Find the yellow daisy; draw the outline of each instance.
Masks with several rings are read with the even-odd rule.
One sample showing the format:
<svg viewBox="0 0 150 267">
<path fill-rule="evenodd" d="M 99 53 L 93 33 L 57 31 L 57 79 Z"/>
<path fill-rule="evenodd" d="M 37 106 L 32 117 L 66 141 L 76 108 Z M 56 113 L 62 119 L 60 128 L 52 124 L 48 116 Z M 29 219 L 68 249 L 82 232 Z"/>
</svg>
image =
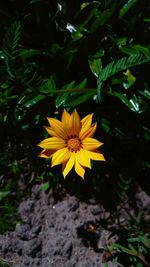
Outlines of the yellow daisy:
<svg viewBox="0 0 150 267">
<path fill-rule="evenodd" d="M 63 168 L 62 172 L 65 179 L 66 176 L 71 170 L 74 167 L 77 174 L 83 178 L 85 173 L 85 167 L 91 168 L 91 160 L 105 161 L 104 157 L 97 148 L 103 144 L 97 140 L 93 138 L 93 136 L 96 130 L 97 124 L 95 123 L 92 124 L 92 118 L 93 114 L 89 114 L 81 120 L 79 115 L 75 108 L 71 115 L 64 109 L 62 116 L 61 121 L 53 118 L 48 118 L 48 121 L 51 127 L 45 127 L 46 130 L 51 137 L 44 140 L 37 145 L 43 149 L 39 156 L 46 158 L 51 158 L 51 165 L 52 167 L 59 164 L 62 164 Z"/>
</svg>

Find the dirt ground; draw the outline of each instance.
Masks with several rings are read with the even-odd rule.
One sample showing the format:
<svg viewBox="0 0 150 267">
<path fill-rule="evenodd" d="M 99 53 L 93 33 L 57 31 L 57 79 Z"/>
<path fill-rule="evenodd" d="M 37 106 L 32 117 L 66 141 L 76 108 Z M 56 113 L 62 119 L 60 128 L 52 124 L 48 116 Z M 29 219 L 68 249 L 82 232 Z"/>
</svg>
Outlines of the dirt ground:
<svg viewBox="0 0 150 267">
<path fill-rule="evenodd" d="M 56 200 L 53 196 L 52 191 L 45 193 L 41 190 L 41 185 L 33 185 L 31 196 L 23 201 L 18 208 L 18 214 L 20 218 L 20 222 L 18 223 L 14 232 L 10 232 L 0 235 L 0 257 L 9 262 L 10 266 L 21 267 L 38 267 L 36 266 L 45 267 L 99 267 L 103 266 L 102 261 L 103 256 L 102 249 L 106 247 L 107 245 L 116 241 L 117 236 L 111 232 L 114 223 L 110 212 L 105 210 L 103 206 L 92 198 L 87 201 L 82 200 L 75 196 L 65 193 L 62 198 Z M 150 197 L 145 193 L 140 188 L 136 194 L 136 209 L 140 209 L 144 212 L 144 216 L 149 221 L 150 209 Z M 120 215 L 122 222 L 128 220 L 124 213 Z M 109 262 L 109 267 L 118 266 L 117 264 Z M 135 209 L 131 212 L 134 213 Z"/>
</svg>

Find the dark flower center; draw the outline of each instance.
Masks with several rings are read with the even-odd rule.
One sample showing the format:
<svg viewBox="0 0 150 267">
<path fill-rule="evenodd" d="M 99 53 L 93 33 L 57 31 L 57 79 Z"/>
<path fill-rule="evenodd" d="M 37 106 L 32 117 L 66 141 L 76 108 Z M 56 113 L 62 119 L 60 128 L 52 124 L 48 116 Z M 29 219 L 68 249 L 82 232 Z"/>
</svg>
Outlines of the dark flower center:
<svg viewBox="0 0 150 267">
<path fill-rule="evenodd" d="M 82 147 L 82 144 L 80 139 L 75 135 L 73 136 L 71 135 L 66 141 L 66 145 L 71 152 L 75 152 L 79 151 Z"/>
</svg>

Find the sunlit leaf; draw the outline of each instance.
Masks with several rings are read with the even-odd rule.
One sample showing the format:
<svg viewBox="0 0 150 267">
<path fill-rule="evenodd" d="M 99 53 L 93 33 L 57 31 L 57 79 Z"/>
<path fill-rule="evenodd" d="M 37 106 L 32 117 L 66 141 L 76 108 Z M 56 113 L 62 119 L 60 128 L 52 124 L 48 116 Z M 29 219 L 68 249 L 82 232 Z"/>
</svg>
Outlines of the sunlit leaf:
<svg viewBox="0 0 150 267">
<path fill-rule="evenodd" d="M 135 82 L 136 81 L 136 77 L 133 75 L 129 69 L 127 69 L 127 71 L 123 74 L 125 74 L 127 78 L 127 82 L 124 82 L 123 85 L 125 89 L 127 89 L 131 87 Z"/>
<path fill-rule="evenodd" d="M 126 2 L 123 6 L 120 11 L 120 15 L 119 13 L 120 18 L 121 18 L 126 15 L 128 11 L 132 8 L 133 4 L 134 6 L 138 0 L 130 0 L 126 1 Z"/>
<path fill-rule="evenodd" d="M 89 58 L 88 62 L 89 64 L 89 66 L 93 74 L 94 74 L 97 78 L 102 68 L 102 62 L 100 58 L 98 59 L 93 58 Z"/>
</svg>

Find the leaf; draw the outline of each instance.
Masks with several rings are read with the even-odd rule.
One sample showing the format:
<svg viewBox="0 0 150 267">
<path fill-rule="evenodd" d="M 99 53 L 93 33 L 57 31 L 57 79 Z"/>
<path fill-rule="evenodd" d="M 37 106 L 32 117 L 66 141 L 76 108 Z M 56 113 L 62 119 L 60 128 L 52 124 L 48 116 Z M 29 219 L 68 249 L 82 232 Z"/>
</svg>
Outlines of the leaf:
<svg viewBox="0 0 150 267">
<path fill-rule="evenodd" d="M 56 91 L 57 87 L 56 89 L 56 86 L 55 82 L 52 76 L 51 78 L 44 81 L 43 82 L 41 86 L 39 87 L 39 91 L 43 93 L 49 95 L 47 96 L 52 96 Z"/>
<path fill-rule="evenodd" d="M 18 51 L 18 44 L 20 36 L 21 28 L 20 22 L 14 22 L 8 29 L 5 35 L 3 40 L 3 44 L 2 49 L 5 61 L 7 67 L 7 71 L 9 74 L 12 79 L 15 76 L 15 72 L 13 67 L 14 61 L 17 55 Z"/>
<path fill-rule="evenodd" d="M 150 129 L 146 128 L 148 127 L 143 126 L 144 132 L 144 139 L 150 141 Z"/>
<path fill-rule="evenodd" d="M 121 249 L 121 252 L 122 250 L 125 254 L 126 253 L 130 255 L 137 256 L 138 254 L 138 253 L 134 247 L 130 244 L 129 243 L 129 248 L 127 248 L 119 244 L 114 244 L 114 247 Z"/>
<path fill-rule="evenodd" d="M 104 81 L 105 81 L 109 78 L 115 74 L 119 72 L 137 65 L 143 64 L 144 63 L 150 61 L 150 54 L 149 56 L 145 56 L 140 54 L 141 55 L 133 55 L 128 57 L 124 57 L 118 60 L 113 61 L 107 65 L 104 69 L 102 69 L 99 76 L 98 75 L 97 84 L 97 94 L 99 100 L 101 96 L 101 89 Z"/>
<path fill-rule="evenodd" d="M 104 10 L 104 12 L 98 14 L 97 18 L 94 21 L 91 26 L 91 30 L 90 28 L 91 33 L 95 32 L 97 29 L 98 28 L 101 26 L 105 25 L 109 19 L 110 19 L 113 14 L 115 10 L 117 2 L 116 4 L 115 0 L 112 5 L 109 9 Z"/>
<path fill-rule="evenodd" d="M 62 105 L 65 106 L 75 106 L 75 102 L 76 104 L 76 105 L 84 102 L 91 97 L 92 94 L 93 96 L 93 91 L 92 93 L 87 92 L 81 93 L 83 92 L 78 91 L 78 89 L 84 89 L 87 83 L 87 78 L 84 78 L 79 84 L 75 85 L 75 81 L 74 81 L 69 84 L 65 86 L 63 86 L 62 91 L 63 89 L 67 89 L 70 91 L 60 94 L 55 101 L 55 104 L 57 108 Z M 75 90 L 72 90 L 73 89 Z"/>
<path fill-rule="evenodd" d="M 150 239 L 145 235 L 141 236 L 139 236 L 139 238 L 141 241 L 146 247 L 150 249 Z"/>
<path fill-rule="evenodd" d="M 76 86 L 77 89 L 82 89 L 86 87 L 87 82 L 87 78 L 84 79 L 78 84 Z"/>
<path fill-rule="evenodd" d="M 55 104 L 57 108 L 64 104 L 64 102 L 65 102 L 67 97 L 69 94 L 69 92 L 63 92 L 62 94 L 61 92 L 57 98 L 56 97 Z M 72 81 L 72 82 L 62 87 L 61 89 L 67 89 L 71 91 L 71 90 L 74 86 L 75 85 L 75 81 Z"/>
<path fill-rule="evenodd" d="M 41 0 L 31 0 L 29 4 L 34 4 L 35 3 L 43 1 Z"/>
<path fill-rule="evenodd" d="M 49 182 L 46 182 L 42 184 L 42 190 L 45 192 L 48 190 L 50 186 Z"/>
<path fill-rule="evenodd" d="M 89 66 L 93 74 L 97 77 L 98 77 L 102 68 L 102 62 L 100 58 L 98 59 L 97 59 L 92 58 L 88 59 Z"/>
<path fill-rule="evenodd" d="M 125 3 L 127 4 L 124 4 L 120 11 L 119 16 L 119 18 L 121 18 L 127 14 L 127 13 L 138 0 L 129 0 Z"/>
<path fill-rule="evenodd" d="M 131 73 L 129 69 L 127 69 L 127 71 L 123 74 L 125 74 L 127 78 L 127 82 L 124 82 L 123 85 L 125 89 L 129 89 L 135 82 L 136 81 L 136 77 Z"/>
<path fill-rule="evenodd" d="M 24 60 L 34 56 L 43 54 L 44 53 L 40 50 L 36 49 L 21 49 L 19 52 L 19 56 Z"/>
<path fill-rule="evenodd" d="M 72 95 L 68 97 L 64 104 L 65 107 L 75 107 L 80 104 L 84 102 L 85 102 L 92 97 L 94 93 L 92 92 L 86 92 L 86 91 L 82 93 L 80 92 L 81 93 L 76 92 L 78 93 Z"/>
<path fill-rule="evenodd" d="M 45 98 L 47 97 L 44 95 L 42 95 L 38 94 L 40 95 L 36 95 L 30 94 L 32 95 L 27 95 L 22 97 L 19 101 L 17 105 L 25 108 L 29 108 L 35 105 L 39 102 Z"/>
<path fill-rule="evenodd" d="M 139 91 L 141 90 L 137 91 L 149 100 L 150 100 L 150 91 L 146 89 L 143 91 Z"/>
<path fill-rule="evenodd" d="M 10 193 L 10 191 L 6 191 L 4 192 L 0 192 L 0 201 L 4 198 L 8 196 Z"/>
<path fill-rule="evenodd" d="M 110 124 L 110 122 L 104 118 L 102 118 L 101 121 L 101 125 L 105 132 L 108 133 L 109 133 L 110 129 L 111 129 Z"/>
<path fill-rule="evenodd" d="M 150 49 L 147 47 L 143 46 L 139 44 L 134 44 L 136 45 L 126 46 L 124 47 L 120 46 L 119 48 L 122 52 L 127 54 L 130 55 L 138 55 L 142 54 L 146 56 L 149 56 L 150 52 Z"/>
<path fill-rule="evenodd" d="M 141 105 L 140 100 L 141 100 L 139 97 L 138 99 L 136 95 L 133 95 L 133 97 L 129 99 L 128 99 L 126 95 L 121 93 L 115 92 L 111 93 L 113 92 L 108 93 L 113 96 L 117 97 L 131 110 L 137 113 L 141 113 L 145 111 L 147 108 L 147 106 L 145 105 Z"/>
</svg>

